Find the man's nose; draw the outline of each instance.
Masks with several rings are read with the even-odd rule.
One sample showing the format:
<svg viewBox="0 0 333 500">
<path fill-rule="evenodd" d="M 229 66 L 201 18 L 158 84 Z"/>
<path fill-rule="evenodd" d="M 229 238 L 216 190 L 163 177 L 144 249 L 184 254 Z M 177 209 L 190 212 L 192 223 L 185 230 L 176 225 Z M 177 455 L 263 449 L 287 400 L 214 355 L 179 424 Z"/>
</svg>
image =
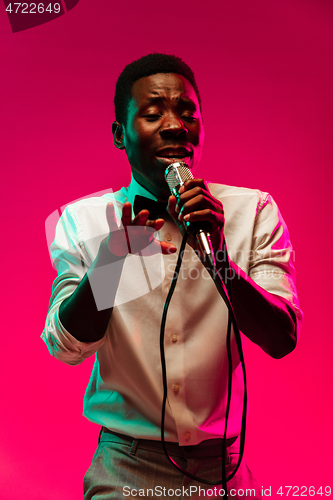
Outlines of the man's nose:
<svg viewBox="0 0 333 500">
<path fill-rule="evenodd" d="M 168 114 L 162 124 L 162 126 L 160 130 L 160 134 L 163 135 L 175 135 L 184 134 L 188 133 L 188 130 L 179 116 L 172 114 Z"/>
</svg>

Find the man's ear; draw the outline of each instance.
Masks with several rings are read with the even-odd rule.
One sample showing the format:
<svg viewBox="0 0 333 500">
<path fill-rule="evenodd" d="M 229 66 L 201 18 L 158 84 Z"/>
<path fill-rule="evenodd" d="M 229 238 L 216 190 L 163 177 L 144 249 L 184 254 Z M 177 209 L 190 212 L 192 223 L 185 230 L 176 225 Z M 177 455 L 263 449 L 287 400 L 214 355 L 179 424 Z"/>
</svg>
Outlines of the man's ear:
<svg viewBox="0 0 333 500">
<path fill-rule="evenodd" d="M 112 127 L 113 141 L 115 146 L 119 149 L 124 149 L 125 147 L 123 141 L 123 128 L 121 124 L 119 122 L 115 121 L 112 123 Z"/>
</svg>

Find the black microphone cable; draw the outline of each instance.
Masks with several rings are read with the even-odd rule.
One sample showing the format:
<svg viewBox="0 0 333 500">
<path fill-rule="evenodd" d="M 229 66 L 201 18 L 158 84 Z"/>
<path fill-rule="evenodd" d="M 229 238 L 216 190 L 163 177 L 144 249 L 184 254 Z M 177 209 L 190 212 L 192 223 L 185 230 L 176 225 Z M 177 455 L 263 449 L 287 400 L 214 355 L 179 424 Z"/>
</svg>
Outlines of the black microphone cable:
<svg viewBox="0 0 333 500">
<path fill-rule="evenodd" d="M 175 462 L 168 454 L 166 447 L 164 435 L 165 411 L 167 396 L 167 379 L 164 344 L 164 336 L 167 314 L 170 303 L 178 278 L 188 234 L 185 232 L 182 241 L 174 273 L 169 291 L 165 301 L 161 322 L 160 335 L 160 351 L 162 371 L 163 389 L 163 395 L 161 421 L 161 439 L 163 448 L 166 456 L 173 465 L 185 475 L 199 482 L 210 485 L 215 485 L 222 484 L 224 496 L 228 500 L 227 487 L 227 483 L 236 473 L 241 463 L 244 452 L 246 425 L 247 403 L 247 390 L 245 365 L 240 334 L 235 315 L 231 301 L 231 283 L 230 268 L 225 240 L 223 237 L 223 252 L 224 252 L 227 275 L 225 284 L 215 264 L 206 266 L 206 268 L 225 303 L 228 309 L 228 322 L 226 342 L 227 346 L 228 370 L 228 391 L 223 442 L 222 457 L 222 479 L 218 481 L 212 481 L 200 478 L 186 471 Z M 242 417 L 240 440 L 240 449 L 238 461 L 235 468 L 230 475 L 226 477 L 225 465 L 227 425 L 230 409 L 232 385 L 232 365 L 231 342 L 231 325 L 232 323 L 243 375 L 244 389 Z"/>
</svg>

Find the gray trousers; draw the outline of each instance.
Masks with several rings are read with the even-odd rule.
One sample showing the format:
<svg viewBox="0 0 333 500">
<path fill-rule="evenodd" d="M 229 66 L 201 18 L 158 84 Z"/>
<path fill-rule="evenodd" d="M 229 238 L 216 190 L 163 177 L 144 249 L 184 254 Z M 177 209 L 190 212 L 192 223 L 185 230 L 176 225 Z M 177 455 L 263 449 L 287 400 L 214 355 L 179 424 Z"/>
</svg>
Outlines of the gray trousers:
<svg viewBox="0 0 333 500">
<path fill-rule="evenodd" d="M 165 455 L 160 441 L 140 440 L 103 430 L 98 447 L 94 455 L 92 463 L 84 478 L 84 500 L 98 500 L 152 498 L 170 499 L 179 500 L 223 497 L 222 485 L 208 485 L 191 479 L 174 467 Z M 201 478 L 212 481 L 221 480 L 222 474 L 221 469 L 222 439 L 212 439 L 193 446 L 180 446 L 175 443 L 167 443 L 168 454 L 186 471 Z M 261 499 L 260 489 L 243 459 L 240 467 L 234 477 L 227 483 L 228 499 Z M 237 463 L 239 454 L 239 439 L 227 441 L 226 464 L 226 472 L 227 476 L 233 471 Z"/>
</svg>

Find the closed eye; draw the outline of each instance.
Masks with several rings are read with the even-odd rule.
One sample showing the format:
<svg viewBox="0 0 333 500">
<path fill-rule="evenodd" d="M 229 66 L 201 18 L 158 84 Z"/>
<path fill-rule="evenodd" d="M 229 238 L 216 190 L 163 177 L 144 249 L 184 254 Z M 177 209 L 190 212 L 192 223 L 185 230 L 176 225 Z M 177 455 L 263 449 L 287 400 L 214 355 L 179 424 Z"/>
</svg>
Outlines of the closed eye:
<svg viewBox="0 0 333 500">
<path fill-rule="evenodd" d="M 195 121 L 198 119 L 193 115 L 183 115 L 182 114 L 181 119 L 188 121 Z"/>
<path fill-rule="evenodd" d="M 158 121 L 156 120 L 160 119 L 161 115 L 157 114 L 147 114 L 149 115 L 144 115 L 144 118 L 148 121 Z"/>
</svg>

